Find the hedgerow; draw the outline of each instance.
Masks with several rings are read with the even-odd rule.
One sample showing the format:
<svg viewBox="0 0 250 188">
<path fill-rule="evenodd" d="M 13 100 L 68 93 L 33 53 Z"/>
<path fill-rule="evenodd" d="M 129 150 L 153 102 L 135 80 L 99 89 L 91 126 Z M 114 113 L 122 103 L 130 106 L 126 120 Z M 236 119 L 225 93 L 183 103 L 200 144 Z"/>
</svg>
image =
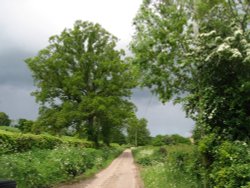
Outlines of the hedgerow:
<svg viewBox="0 0 250 188">
<path fill-rule="evenodd" d="M 27 152 L 4 155 L 0 156 L 0 162 L 1 166 L 0 171 L 0 177 L 6 179 L 11 179 L 16 181 L 19 188 L 40 188 L 51 187 L 51 186 L 59 183 L 68 181 L 75 177 L 83 174 L 87 171 L 91 169 L 95 168 L 99 169 L 104 166 L 107 161 L 112 159 L 122 152 L 122 147 L 111 147 L 103 149 L 86 148 L 62 146 L 51 150 L 31 150 Z"/>
<path fill-rule="evenodd" d="M 65 145 L 70 146 L 93 147 L 94 146 L 92 142 L 86 141 L 81 139 L 73 138 L 61 137 L 63 138 L 53 136 L 46 134 L 37 135 L 31 134 L 24 134 L 16 132 L 12 132 L 1 130 L 0 131 L 0 155 L 2 154 L 6 154 L 22 152 L 28 151 L 34 148 L 43 149 L 52 149 L 58 146 L 60 146 Z"/>
<path fill-rule="evenodd" d="M 0 130 L 3 130 L 13 132 L 19 132 L 20 133 L 21 132 L 20 129 L 16 128 L 17 127 L 5 126 L 1 126 L 0 124 Z"/>
</svg>

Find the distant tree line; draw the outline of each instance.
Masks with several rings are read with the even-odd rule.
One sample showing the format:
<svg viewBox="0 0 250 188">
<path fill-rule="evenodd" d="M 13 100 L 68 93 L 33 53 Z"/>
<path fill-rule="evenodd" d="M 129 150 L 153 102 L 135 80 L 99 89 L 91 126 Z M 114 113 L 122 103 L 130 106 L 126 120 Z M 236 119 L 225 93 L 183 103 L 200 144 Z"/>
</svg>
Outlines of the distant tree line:
<svg viewBox="0 0 250 188">
<path fill-rule="evenodd" d="M 129 121 L 126 127 L 117 127 L 119 128 L 113 127 L 112 131 L 112 135 L 108 135 L 111 143 L 126 144 L 130 144 L 134 146 L 140 146 L 147 145 L 151 143 L 151 140 L 150 133 L 147 127 L 147 123 L 146 119 L 138 119 L 134 117 L 129 120 Z M 29 120 L 22 118 L 18 119 L 17 121 L 11 120 L 7 114 L 3 112 L 0 112 L 0 129 L 10 131 L 26 133 L 35 133 L 36 131 L 37 122 L 33 120 Z M 68 129 L 60 135 L 64 135 L 71 136 L 81 138 L 80 134 L 82 133 L 72 129 Z M 105 137 L 101 137 L 101 141 L 102 140 L 108 139 Z M 40 133 L 49 133 L 44 130 L 44 131 Z M 86 137 L 81 137 L 84 138 Z"/>
</svg>

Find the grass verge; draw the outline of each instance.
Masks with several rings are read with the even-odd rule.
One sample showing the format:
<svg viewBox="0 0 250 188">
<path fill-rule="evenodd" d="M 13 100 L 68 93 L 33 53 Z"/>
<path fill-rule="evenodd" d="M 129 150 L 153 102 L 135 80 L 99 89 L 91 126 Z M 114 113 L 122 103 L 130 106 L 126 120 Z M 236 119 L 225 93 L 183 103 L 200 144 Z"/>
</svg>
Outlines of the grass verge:
<svg viewBox="0 0 250 188">
<path fill-rule="evenodd" d="M 133 154 L 135 158 L 135 161 L 139 164 L 140 168 L 141 177 L 144 183 L 145 188 L 190 188 L 200 188 L 202 187 L 200 183 L 199 178 L 194 176 L 195 166 L 195 162 L 193 159 L 193 146 L 189 145 L 182 144 L 182 145 L 169 146 L 159 147 L 141 147 L 133 150 Z"/>
</svg>

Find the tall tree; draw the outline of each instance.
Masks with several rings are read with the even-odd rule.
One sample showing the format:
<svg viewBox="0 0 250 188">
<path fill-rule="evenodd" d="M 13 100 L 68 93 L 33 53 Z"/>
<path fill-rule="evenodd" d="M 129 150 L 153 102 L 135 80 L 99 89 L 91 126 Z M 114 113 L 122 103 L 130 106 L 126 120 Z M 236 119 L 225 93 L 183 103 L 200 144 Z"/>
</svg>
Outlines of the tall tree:
<svg viewBox="0 0 250 188">
<path fill-rule="evenodd" d="M 117 103 L 127 101 L 127 97 L 131 95 L 131 90 L 135 85 L 134 73 L 129 63 L 123 60 L 124 51 L 116 49 L 116 43 L 117 39 L 98 24 L 94 24 L 89 22 L 76 21 L 74 25 L 73 29 L 66 29 L 59 35 L 53 36 L 49 39 L 50 45 L 39 52 L 37 56 L 27 59 L 26 62 L 31 70 L 38 89 L 33 93 L 42 107 L 40 112 L 41 114 L 40 122 L 51 128 L 56 132 L 61 130 L 66 127 L 75 127 L 79 130 L 86 129 L 89 140 L 98 143 L 101 125 L 102 127 L 101 119 L 108 110 Z"/>
<path fill-rule="evenodd" d="M 11 120 L 10 120 L 8 115 L 6 113 L 2 112 L 0 112 L 0 126 L 9 126 L 11 122 Z"/>
<path fill-rule="evenodd" d="M 196 1 L 190 0 L 178 1 L 172 0 L 155 1 L 145 0 L 135 20 L 136 32 L 131 47 L 135 55 L 134 63 L 138 66 L 142 73 L 143 85 L 151 88 L 157 94 L 163 102 L 173 98 L 178 102 L 182 102 L 188 115 L 197 121 L 198 125 L 205 122 L 213 129 L 219 132 L 224 132 L 226 127 L 230 127 L 223 136 L 234 139 L 247 139 L 250 132 L 249 125 L 249 87 L 249 72 L 250 68 L 249 61 L 249 17 L 250 5 L 249 1 L 225 1 L 221 0 L 215 1 Z"/>
<path fill-rule="evenodd" d="M 183 104 L 188 116 L 194 119 L 196 123 L 195 137 L 202 155 L 202 163 L 207 170 L 207 176 L 205 176 L 205 187 L 214 187 L 218 183 L 215 177 L 224 171 L 213 163 L 217 160 L 221 160 L 216 153 L 225 141 L 233 142 L 237 140 L 249 142 L 250 128 L 250 86 L 249 82 L 250 78 L 250 33 L 249 29 L 250 15 L 250 4 L 249 0 L 244 0 L 240 1 L 236 0 L 206 0 L 202 1 L 198 0 L 145 0 L 142 5 L 134 23 L 135 23 L 136 32 L 131 47 L 135 55 L 134 61 L 141 71 L 142 75 L 143 85 L 151 88 L 159 97 L 163 102 L 172 99 Z M 239 187 L 246 184 L 248 176 L 238 174 L 234 176 L 234 187 Z M 246 163 L 242 165 L 246 168 Z"/>
</svg>

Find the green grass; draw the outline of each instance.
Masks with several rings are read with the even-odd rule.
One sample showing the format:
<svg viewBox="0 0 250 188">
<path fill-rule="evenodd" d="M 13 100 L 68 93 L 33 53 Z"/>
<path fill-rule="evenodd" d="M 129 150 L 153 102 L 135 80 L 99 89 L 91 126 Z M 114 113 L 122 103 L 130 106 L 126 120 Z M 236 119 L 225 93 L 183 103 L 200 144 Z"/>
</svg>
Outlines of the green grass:
<svg viewBox="0 0 250 188">
<path fill-rule="evenodd" d="M 143 167 L 141 174 L 141 176 L 144 182 L 145 186 L 145 188 L 193 188 L 198 188 L 199 186 L 195 179 L 190 176 L 179 171 L 172 170 L 171 166 L 165 163 L 159 163 L 151 166 Z"/>
<path fill-rule="evenodd" d="M 177 146 L 155 147 L 143 147 L 132 150 L 136 161 L 140 166 L 141 177 L 144 183 L 145 188 L 200 188 L 201 186 L 199 180 L 195 177 L 194 172 L 194 162 L 192 158 L 193 146 L 189 145 L 175 145 Z"/>
</svg>

